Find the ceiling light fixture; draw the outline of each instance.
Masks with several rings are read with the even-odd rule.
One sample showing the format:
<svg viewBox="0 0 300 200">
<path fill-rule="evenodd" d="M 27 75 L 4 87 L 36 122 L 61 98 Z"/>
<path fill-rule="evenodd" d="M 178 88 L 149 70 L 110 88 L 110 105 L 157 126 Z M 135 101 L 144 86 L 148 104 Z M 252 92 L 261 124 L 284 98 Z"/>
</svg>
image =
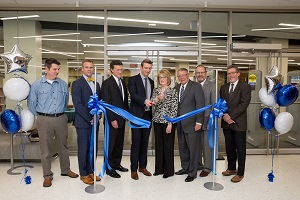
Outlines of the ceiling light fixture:
<svg viewBox="0 0 300 200">
<path fill-rule="evenodd" d="M 198 36 L 169 36 L 171 37 L 166 37 L 171 39 L 186 38 L 198 38 Z M 229 37 L 225 35 L 223 36 L 204 36 L 200 37 L 203 39 L 212 38 L 225 38 Z M 235 36 L 231 36 L 234 37 L 246 37 L 246 35 L 233 35 Z"/>
<path fill-rule="evenodd" d="M 59 36 L 74 35 L 78 35 L 81 33 L 67 33 L 63 34 L 55 34 L 43 35 L 29 36 L 15 37 L 12 38 L 16 38 L 23 39 L 26 38 L 32 38 L 47 37 L 54 37 Z"/>
<path fill-rule="evenodd" d="M 108 20 L 121 21 L 136 22 L 147 23 L 149 24 L 153 23 L 160 24 L 175 25 L 179 25 L 179 23 L 177 22 L 171 22 L 161 21 L 145 20 L 136 19 L 122 18 L 107 17 Z M 95 19 L 104 19 L 104 17 L 98 16 L 90 16 L 82 15 L 78 15 L 78 18 L 82 18 Z"/>
<path fill-rule="evenodd" d="M 231 59 L 234 61 L 247 61 L 252 62 L 256 60 L 242 59 Z M 221 58 L 216 58 L 219 60 L 227 60 L 229 59 Z"/>
<path fill-rule="evenodd" d="M 22 16 L 12 17 L 8 17 L 0 18 L 0 20 L 8 20 L 19 19 L 32 18 L 41 17 L 38 15 L 28 15 L 26 16 Z"/>
<path fill-rule="evenodd" d="M 169 60 L 175 61 L 179 61 L 192 62 L 198 62 L 198 60 L 194 60 L 184 59 L 171 59 Z M 201 62 L 207 62 L 207 60 L 201 60 Z"/>
<path fill-rule="evenodd" d="M 175 41 L 161 40 L 154 40 L 154 42 L 170 43 L 187 44 L 191 44 L 196 45 L 199 44 L 195 42 L 191 42 L 179 41 Z M 200 43 L 203 45 L 209 45 L 212 46 L 217 44 L 211 43 Z"/>
<path fill-rule="evenodd" d="M 154 32 L 152 33 L 143 33 L 129 34 L 113 35 L 109 35 L 106 37 L 119 37 L 130 36 L 134 36 L 147 35 L 151 35 L 164 34 L 164 32 Z M 103 36 L 99 36 L 101 37 L 90 37 L 90 39 L 101 39 L 105 37 Z"/>
<path fill-rule="evenodd" d="M 80 42 L 83 40 L 69 39 L 61 39 L 47 38 L 42 38 L 43 42 L 44 40 L 47 41 L 59 41 L 74 42 Z"/>
<path fill-rule="evenodd" d="M 38 48 L 42 50 L 42 51 L 46 51 L 41 53 L 46 53 L 50 52 L 55 54 L 64 55 L 70 57 L 74 57 L 76 56 L 69 55 L 62 52 L 56 52 L 54 51 L 41 48 Z"/>
<path fill-rule="evenodd" d="M 253 29 L 250 31 L 264 31 L 279 30 L 283 30 L 296 29 L 300 29 L 300 26 L 294 26 L 296 27 L 284 28 L 274 28 L 260 29 Z"/>
<path fill-rule="evenodd" d="M 277 25 L 286 26 L 294 26 L 299 27 L 300 25 L 294 24 L 280 23 Z"/>
</svg>

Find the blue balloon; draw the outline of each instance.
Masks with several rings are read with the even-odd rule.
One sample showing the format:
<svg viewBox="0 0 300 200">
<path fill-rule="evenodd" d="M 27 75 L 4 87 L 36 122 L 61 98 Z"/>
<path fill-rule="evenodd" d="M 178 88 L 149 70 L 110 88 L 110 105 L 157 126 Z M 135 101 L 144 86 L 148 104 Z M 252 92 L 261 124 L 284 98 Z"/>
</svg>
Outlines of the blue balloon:
<svg viewBox="0 0 300 200">
<path fill-rule="evenodd" d="M 263 109 L 262 109 L 259 116 L 259 120 L 262 127 L 263 127 L 267 130 L 269 131 L 273 129 L 274 128 L 275 116 L 274 112 L 269 108 L 265 108 Z"/>
<path fill-rule="evenodd" d="M 20 129 L 20 121 L 19 117 L 15 112 L 15 111 L 8 109 L 7 109 L 1 113 L 1 124 L 4 130 L 11 134 L 13 134 L 17 133 Z"/>
<path fill-rule="evenodd" d="M 278 105 L 281 106 L 288 106 L 294 103 L 298 97 L 299 93 L 298 88 L 293 85 L 289 84 L 282 86 L 277 92 L 275 96 L 275 99 Z"/>
</svg>

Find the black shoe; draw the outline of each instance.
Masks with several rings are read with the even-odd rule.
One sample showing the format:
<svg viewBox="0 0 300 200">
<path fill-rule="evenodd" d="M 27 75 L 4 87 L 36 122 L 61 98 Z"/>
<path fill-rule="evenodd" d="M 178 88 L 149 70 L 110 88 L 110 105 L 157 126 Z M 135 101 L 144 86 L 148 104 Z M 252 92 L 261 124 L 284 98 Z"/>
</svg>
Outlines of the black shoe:
<svg viewBox="0 0 300 200">
<path fill-rule="evenodd" d="M 186 180 L 185 178 L 185 182 L 192 182 L 195 178 L 190 176 L 187 176 Z"/>
<path fill-rule="evenodd" d="M 153 176 L 157 176 L 163 174 L 161 173 L 154 172 L 153 175 Z"/>
<path fill-rule="evenodd" d="M 108 171 L 107 169 L 106 174 L 114 178 L 120 178 L 121 177 L 115 170 L 111 171 Z"/>
<path fill-rule="evenodd" d="M 164 180 L 165 179 L 172 176 L 174 175 L 163 175 Z"/>
<path fill-rule="evenodd" d="M 186 172 L 182 169 L 174 173 L 177 175 L 181 175 L 186 174 L 188 173 Z"/>
<path fill-rule="evenodd" d="M 118 170 L 122 172 L 128 172 L 129 170 L 128 169 L 123 167 L 123 166 L 120 165 L 116 167 L 113 169 Z"/>
</svg>

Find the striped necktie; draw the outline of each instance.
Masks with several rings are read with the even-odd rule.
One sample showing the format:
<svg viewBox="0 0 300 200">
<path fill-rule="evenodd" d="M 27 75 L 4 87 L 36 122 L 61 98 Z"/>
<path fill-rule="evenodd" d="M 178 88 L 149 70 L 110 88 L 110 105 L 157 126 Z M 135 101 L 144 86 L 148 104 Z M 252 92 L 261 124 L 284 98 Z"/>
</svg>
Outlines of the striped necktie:
<svg viewBox="0 0 300 200">
<path fill-rule="evenodd" d="M 231 83 L 231 87 L 229 92 L 229 96 L 231 96 L 233 93 L 234 89 L 234 85 L 235 84 Z"/>
<path fill-rule="evenodd" d="M 184 91 L 184 86 L 182 84 L 180 91 L 180 101 L 178 102 L 182 102 Z"/>
</svg>

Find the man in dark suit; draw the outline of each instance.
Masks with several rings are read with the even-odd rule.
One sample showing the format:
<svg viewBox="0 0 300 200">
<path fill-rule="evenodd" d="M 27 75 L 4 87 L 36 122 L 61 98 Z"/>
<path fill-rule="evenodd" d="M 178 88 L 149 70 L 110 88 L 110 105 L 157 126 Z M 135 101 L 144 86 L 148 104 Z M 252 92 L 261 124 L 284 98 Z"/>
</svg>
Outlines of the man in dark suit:
<svg viewBox="0 0 300 200">
<path fill-rule="evenodd" d="M 200 148 L 200 152 L 199 150 L 200 155 L 199 159 L 200 159 L 199 163 L 202 163 L 202 153 L 203 155 L 203 159 L 204 163 L 203 168 L 200 174 L 200 177 L 206 177 L 211 172 L 212 166 L 212 150 L 209 146 L 208 135 L 208 125 L 209 117 L 211 112 L 211 108 L 204 111 L 204 121 L 202 127 L 201 135 L 200 139 L 201 143 Z M 215 83 L 211 82 L 207 76 L 207 71 L 204 65 L 198 65 L 195 70 L 195 75 L 197 79 L 197 80 L 202 86 L 202 88 L 204 92 L 205 105 L 210 105 L 215 103 L 216 101 L 216 87 Z"/>
<path fill-rule="evenodd" d="M 203 117 L 204 116 L 203 112 L 183 120 L 179 122 L 177 126 L 178 134 L 178 143 L 182 169 L 174 173 L 177 175 L 189 174 L 185 180 L 186 182 L 190 182 L 194 180 L 197 176 L 197 170 L 199 158 L 199 153 L 200 139 L 201 129 L 203 122 Z M 188 70 L 184 68 L 180 68 L 177 73 L 180 84 L 176 85 L 175 88 L 179 95 L 178 116 L 180 116 L 187 113 L 202 107 L 204 107 L 204 94 L 201 85 L 193 81 L 189 80 L 189 74 Z"/>
<path fill-rule="evenodd" d="M 152 68 L 152 61 L 148 59 L 144 59 L 141 63 L 140 70 L 140 74 L 137 75 L 130 78 L 128 84 L 128 88 L 130 95 L 131 99 L 130 108 L 130 113 L 138 117 L 146 120 L 151 121 L 152 117 L 152 111 L 151 107 L 152 103 L 150 99 L 154 88 L 154 81 L 148 77 L 151 72 Z M 140 172 L 147 176 L 153 175 L 146 169 L 147 164 L 147 160 L 148 144 L 150 132 L 151 127 L 148 128 L 139 129 L 132 129 L 132 139 L 130 159 L 131 163 L 131 178 L 135 180 L 139 179 L 137 172 L 138 166 Z"/>
<path fill-rule="evenodd" d="M 96 84 L 96 93 L 98 96 L 99 101 L 100 99 L 100 87 L 99 83 L 94 82 L 92 75 L 94 71 L 94 66 L 93 61 L 89 60 L 84 60 L 82 63 L 82 69 L 83 75 L 78 79 L 73 82 L 72 87 L 72 99 L 75 109 L 75 114 L 73 123 L 76 128 L 77 135 L 78 151 L 78 160 L 80 175 L 81 180 L 85 183 L 90 185 L 94 183 L 94 175 L 92 170 L 94 163 L 90 163 L 89 152 L 92 127 L 94 120 L 94 116 L 89 113 L 88 103 L 89 99 L 95 92 L 95 84 Z M 98 139 L 99 123 L 96 130 L 96 143 L 98 143 Z M 100 179 L 97 175 L 96 181 L 100 181 Z"/>
<path fill-rule="evenodd" d="M 120 178 L 121 176 L 114 170 L 118 170 L 123 172 L 127 172 L 129 170 L 121 165 L 124 141 L 125 125 L 125 119 L 122 117 L 108 110 L 107 111 L 107 115 L 108 119 L 110 131 L 109 144 L 108 161 L 113 170 L 106 170 L 106 173 L 110 176 L 114 178 Z M 102 99 L 107 103 L 123 109 L 128 111 L 128 95 L 126 86 L 124 81 L 121 79 L 123 70 L 123 63 L 119 60 L 113 60 L 110 64 L 110 68 L 112 75 L 107 79 L 103 82 L 101 92 Z"/>
<path fill-rule="evenodd" d="M 225 142 L 228 165 L 227 170 L 221 173 L 225 176 L 236 175 L 230 180 L 233 182 L 240 182 L 244 177 L 246 154 L 246 141 L 247 119 L 247 108 L 251 100 L 251 87 L 245 82 L 239 80 L 240 73 L 239 69 L 235 66 L 228 66 L 227 69 L 227 74 L 229 82 L 221 86 L 220 93 L 220 97 L 226 100 L 228 108 L 222 119 L 221 128 L 222 126 L 225 138 Z M 238 170 L 236 170 L 236 160 L 238 160 Z"/>
</svg>

